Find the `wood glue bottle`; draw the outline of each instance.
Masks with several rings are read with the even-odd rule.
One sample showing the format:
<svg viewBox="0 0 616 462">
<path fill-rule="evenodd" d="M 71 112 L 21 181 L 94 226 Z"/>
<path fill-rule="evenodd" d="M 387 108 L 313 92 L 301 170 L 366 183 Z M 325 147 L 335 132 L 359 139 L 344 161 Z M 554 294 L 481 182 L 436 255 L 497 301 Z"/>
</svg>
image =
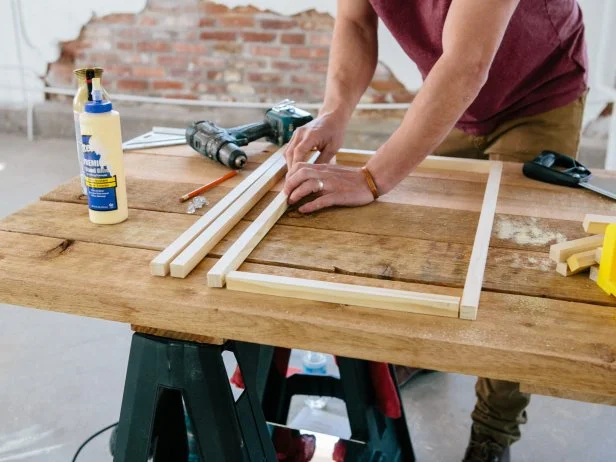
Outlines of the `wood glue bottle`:
<svg viewBox="0 0 616 462">
<path fill-rule="evenodd" d="M 112 224 L 119 223 L 127 219 L 128 212 L 126 188 L 121 137 L 120 115 L 117 111 L 112 110 L 112 103 L 103 99 L 100 78 L 93 78 L 92 83 L 92 101 L 85 104 L 84 112 L 80 116 L 80 122 L 81 140 L 83 148 L 83 170 L 87 191 L 90 221 L 97 224 Z"/>
</svg>

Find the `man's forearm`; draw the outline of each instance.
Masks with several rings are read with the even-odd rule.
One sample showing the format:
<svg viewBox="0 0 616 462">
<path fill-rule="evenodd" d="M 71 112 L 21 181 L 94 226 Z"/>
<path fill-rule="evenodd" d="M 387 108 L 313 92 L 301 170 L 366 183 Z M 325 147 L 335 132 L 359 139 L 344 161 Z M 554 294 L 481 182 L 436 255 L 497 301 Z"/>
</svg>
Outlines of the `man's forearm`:
<svg viewBox="0 0 616 462">
<path fill-rule="evenodd" d="M 449 9 L 443 30 L 443 53 L 428 75 L 421 90 L 408 111 L 400 127 L 369 162 L 368 169 L 372 172 L 381 194 L 388 192 L 430 153 L 434 151 L 445 138 L 462 115 L 475 99 L 488 78 L 488 73 L 511 18 L 521 0 L 500 0 L 496 2 L 487 2 L 483 0 L 453 0 Z"/>
<path fill-rule="evenodd" d="M 445 138 L 468 107 L 477 96 L 487 77 L 487 71 L 479 68 L 471 69 L 463 61 L 445 58 L 441 58 L 435 65 L 425 81 L 423 86 L 411 105 L 399 127 L 384 145 L 377 151 L 377 155 L 369 161 L 368 168 L 375 178 L 380 194 L 386 193 L 410 173 L 426 156 L 434 151 Z"/>
<path fill-rule="evenodd" d="M 376 67 L 378 53 L 376 17 L 370 24 L 362 24 L 346 18 L 341 18 L 336 21 L 332 42 L 324 104 L 320 112 L 321 114 L 334 113 L 344 118 L 349 119 L 353 110 L 370 83 Z"/>
</svg>

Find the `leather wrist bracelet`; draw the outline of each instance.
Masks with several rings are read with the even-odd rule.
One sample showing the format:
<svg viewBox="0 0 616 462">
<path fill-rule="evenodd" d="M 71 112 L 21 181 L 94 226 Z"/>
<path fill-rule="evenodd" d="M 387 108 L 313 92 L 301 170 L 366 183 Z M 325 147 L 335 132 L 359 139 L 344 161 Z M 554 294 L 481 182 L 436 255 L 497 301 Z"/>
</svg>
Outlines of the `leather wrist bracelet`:
<svg viewBox="0 0 616 462">
<path fill-rule="evenodd" d="M 378 190 L 376 184 L 372 175 L 365 165 L 361 169 L 361 170 L 365 178 L 369 188 L 375 200 L 379 197 Z"/>
</svg>

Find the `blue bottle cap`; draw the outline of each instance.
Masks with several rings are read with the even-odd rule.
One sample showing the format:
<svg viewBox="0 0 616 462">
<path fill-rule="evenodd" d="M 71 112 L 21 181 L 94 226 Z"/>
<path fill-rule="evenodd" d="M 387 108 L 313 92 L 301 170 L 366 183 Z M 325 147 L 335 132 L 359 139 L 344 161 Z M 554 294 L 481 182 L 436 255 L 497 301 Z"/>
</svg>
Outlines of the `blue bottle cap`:
<svg viewBox="0 0 616 462">
<path fill-rule="evenodd" d="M 101 113 L 110 112 L 112 109 L 112 102 L 105 100 L 98 101 L 90 101 L 85 104 L 85 112 L 90 113 Z"/>
</svg>

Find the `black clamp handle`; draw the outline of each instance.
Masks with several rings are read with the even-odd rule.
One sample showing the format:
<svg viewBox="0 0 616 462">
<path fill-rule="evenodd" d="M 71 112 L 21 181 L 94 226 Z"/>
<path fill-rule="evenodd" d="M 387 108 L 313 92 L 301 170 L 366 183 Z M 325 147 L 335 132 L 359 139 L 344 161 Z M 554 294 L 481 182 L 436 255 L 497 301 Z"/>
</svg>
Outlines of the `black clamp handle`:
<svg viewBox="0 0 616 462">
<path fill-rule="evenodd" d="M 523 172 L 525 176 L 540 181 L 557 185 L 573 187 L 577 187 L 580 183 L 588 181 L 591 175 L 591 171 L 583 165 L 571 157 L 551 151 L 543 151 L 540 155 L 531 161 L 525 162 L 523 166 Z"/>
</svg>

